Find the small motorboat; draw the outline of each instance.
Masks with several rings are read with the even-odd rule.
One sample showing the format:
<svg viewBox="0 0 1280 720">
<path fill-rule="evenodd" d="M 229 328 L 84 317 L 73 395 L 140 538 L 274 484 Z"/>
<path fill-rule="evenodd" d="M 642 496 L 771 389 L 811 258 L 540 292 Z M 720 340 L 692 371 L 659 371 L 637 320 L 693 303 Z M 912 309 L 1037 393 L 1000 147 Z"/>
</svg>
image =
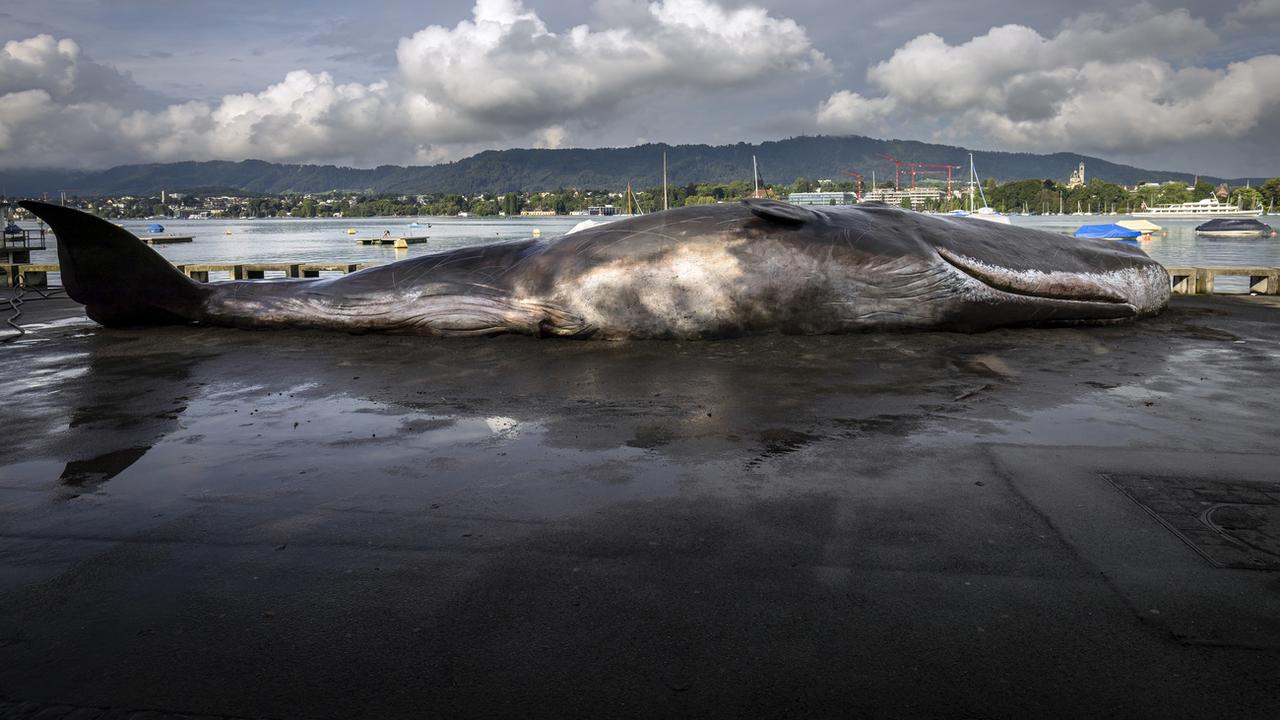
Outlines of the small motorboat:
<svg viewBox="0 0 1280 720">
<path fill-rule="evenodd" d="M 161 233 L 165 231 L 165 229 L 163 225 L 157 223 L 151 225 L 146 228 L 146 232 L 151 233 Z"/>
<path fill-rule="evenodd" d="M 1139 231 L 1145 235 L 1149 235 L 1163 232 L 1163 227 L 1144 219 L 1136 219 L 1134 220 L 1123 220 L 1116 223 L 1118 225 L 1133 230 Z"/>
<path fill-rule="evenodd" d="M 1140 231 L 1127 228 L 1117 224 L 1091 224 L 1082 226 L 1074 233 L 1074 237 L 1087 238 L 1123 240 L 1137 240 L 1144 234 Z"/>
<path fill-rule="evenodd" d="M 1267 237 L 1273 235 L 1274 231 L 1270 226 L 1254 219 L 1216 218 L 1196 227 L 1195 233 L 1211 237 Z"/>
</svg>

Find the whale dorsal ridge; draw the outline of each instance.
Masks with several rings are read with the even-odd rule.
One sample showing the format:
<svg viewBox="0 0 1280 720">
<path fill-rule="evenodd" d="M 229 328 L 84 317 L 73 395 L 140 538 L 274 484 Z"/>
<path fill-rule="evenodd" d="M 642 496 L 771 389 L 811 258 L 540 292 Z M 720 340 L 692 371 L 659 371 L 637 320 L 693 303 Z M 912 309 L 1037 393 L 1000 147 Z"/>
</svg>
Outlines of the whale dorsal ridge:
<svg viewBox="0 0 1280 720">
<path fill-rule="evenodd" d="M 750 198 L 742 201 L 751 211 L 755 215 L 767 221 L 790 225 L 797 225 L 816 220 L 818 216 L 813 212 L 802 207 L 774 200 Z"/>
</svg>

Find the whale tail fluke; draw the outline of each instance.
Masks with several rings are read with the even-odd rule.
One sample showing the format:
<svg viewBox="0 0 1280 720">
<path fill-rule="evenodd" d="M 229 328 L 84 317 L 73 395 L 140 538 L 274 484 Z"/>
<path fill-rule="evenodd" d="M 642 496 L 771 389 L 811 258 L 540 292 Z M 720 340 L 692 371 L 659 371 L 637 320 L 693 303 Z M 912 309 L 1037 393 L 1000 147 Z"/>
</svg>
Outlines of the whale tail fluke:
<svg viewBox="0 0 1280 720">
<path fill-rule="evenodd" d="M 20 205 L 46 222 L 57 238 L 57 249 L 62 283 L 69 297 L 85 306 L 88 316 L 102 325 L 111 327 L 140 325 L 177 324 L 195 321 L 201 317 L 203 304 L 210 290 L 184 275 L 152 248 L 124 229 L 88 213 L 42 202 L 22 201 Z"/>
</svg>

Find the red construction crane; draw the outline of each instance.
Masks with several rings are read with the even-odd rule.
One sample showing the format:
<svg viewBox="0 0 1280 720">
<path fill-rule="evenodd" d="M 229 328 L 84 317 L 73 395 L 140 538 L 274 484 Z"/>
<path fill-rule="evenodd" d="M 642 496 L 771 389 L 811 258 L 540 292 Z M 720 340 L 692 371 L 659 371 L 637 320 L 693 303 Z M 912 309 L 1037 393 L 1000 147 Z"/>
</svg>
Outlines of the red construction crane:
<svg viewBox="0 0 1280 720">
<path fill-rule="evenodd" d="M 916 174 L 923 175 L 935 173 L 940 173 L 945 169 L 947 176 L 947 191 L 949 196 L 952 189 L 952 170 L 961 169 L 961 166 L 956 166 L 937 164 L 928 164 L 903 161 L 884 153 L 879 153 L 881 157 L 893 163 L 895 167 L 895 190 L 900 190 L 900 175 L 902 166 L 907 166 L 910 172 L 911 180 L 910 189 L 915 189 Z"/>
<path fill-rule="evenodd" d="M 913 163 L 913 188 L 914 186 L 914 176 L 916 172 L 926 174 L 936 172 L 941 173 L 942 169 L 946 171 L 947 179 L 947 194 L 950 198 L 952 191 L 952 171 L 962 169 L 962 166 L 958 166 L 934 164 L 919 164 Z"/>
<path fill-rule="evenodd" d="M 905 163 L 885 153 L 879 153 L 879 156 L 893 163 L 895 167 L 895 191 L 900 190 L 900 166 L 909 163 Z"/>
<path fill-rule="evenodd" d="M 851 171 L 845 171 L 845 175 L 852 176 L 857 178 L 857 188 L 856 197 L 860 203 L 862 199 L 862 192 L 863 176 L 857 172 Z"/>
</svg>

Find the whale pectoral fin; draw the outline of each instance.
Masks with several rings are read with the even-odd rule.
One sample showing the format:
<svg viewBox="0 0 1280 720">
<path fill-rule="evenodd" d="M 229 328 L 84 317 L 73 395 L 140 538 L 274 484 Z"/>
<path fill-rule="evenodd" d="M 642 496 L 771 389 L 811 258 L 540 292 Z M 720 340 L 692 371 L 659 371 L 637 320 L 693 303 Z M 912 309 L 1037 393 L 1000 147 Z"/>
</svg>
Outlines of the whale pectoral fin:
<svg viewBox="0 0 1280 720">
<path fill-rule="evenodd" d="M 751 198 L 741 201 L 758 217 L 772 222 L 790 225 L 795 225 L 807 223 L 818 219 L 817 214 L 810 210 L 794 205 L 774 200 Z"/>
</svg>

